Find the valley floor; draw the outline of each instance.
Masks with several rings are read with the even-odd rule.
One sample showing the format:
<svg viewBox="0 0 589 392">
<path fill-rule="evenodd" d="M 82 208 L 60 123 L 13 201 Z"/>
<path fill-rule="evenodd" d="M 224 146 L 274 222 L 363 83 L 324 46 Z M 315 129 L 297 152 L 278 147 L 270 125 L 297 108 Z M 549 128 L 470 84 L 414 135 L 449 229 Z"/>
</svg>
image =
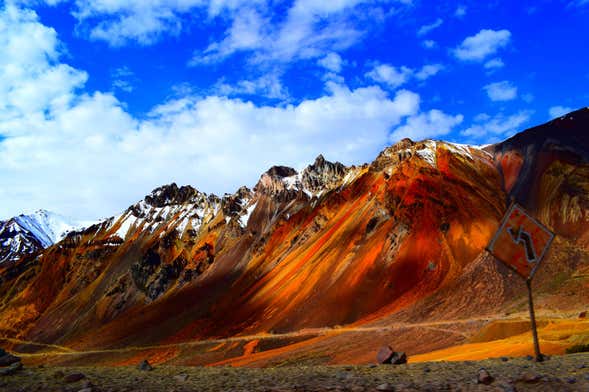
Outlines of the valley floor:
<svg viewBox="0 0 589 392">
<path fill-rule="evenodd" d="M 589 353 L 553 356 L 541 364 L 521 357 L 458 362 L 425 362 L 403 365 L 323 366 L 292 366 L 268 368 L 198 367 L 156 366 L 152 371 L 144 371 L 131 367 L 58 367 L 26 366 L 15 375 L 0 377 L 0 391 L 129 391 L 347 391 L 541 391 L 589 391 Z M 477 383 L 477 378 L 482 367 L 495 379 L 488 385 Z"/>
</svg>

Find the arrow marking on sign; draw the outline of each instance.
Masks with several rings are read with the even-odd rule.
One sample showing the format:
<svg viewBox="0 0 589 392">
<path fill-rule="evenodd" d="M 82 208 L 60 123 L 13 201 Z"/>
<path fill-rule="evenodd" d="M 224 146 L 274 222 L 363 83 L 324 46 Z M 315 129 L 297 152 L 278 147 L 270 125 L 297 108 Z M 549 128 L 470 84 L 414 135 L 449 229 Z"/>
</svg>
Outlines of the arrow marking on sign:
<svg viewBox="0 0 589 392">
<path fill-rule="evenodd" d="M 529 263 L 537 262 L 537 258 L 532 239 L 531 235 L 527 232 L 523 230 L 521 226 L 516 230 L 513 227 L 509 227 L 507 230 L 511 237 L 514 243 L 523 245 L 526 252 L 526 257 Z"/>
</svg>

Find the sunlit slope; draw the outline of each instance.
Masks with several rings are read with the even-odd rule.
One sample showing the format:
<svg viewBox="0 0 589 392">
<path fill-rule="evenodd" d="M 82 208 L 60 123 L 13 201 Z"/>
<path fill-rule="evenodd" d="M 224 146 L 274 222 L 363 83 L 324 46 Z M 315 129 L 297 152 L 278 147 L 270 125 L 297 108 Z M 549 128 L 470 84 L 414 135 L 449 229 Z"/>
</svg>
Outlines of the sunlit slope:
<svg viewBox="0 0 589 392">
<path fill-rule="evenodd" d="M 56 245 L 40 258 L 25 288 L 7 301 L 1 326 L 7 332 L 41 341 L 54 341 L 78 347 L 97 347 L 121 344 L 172 341 L 266 331 L 282 332 L 305 328 L 347 324 L 399 310 L 454 280 L 486 245 L 503 212 L 505 197 L 500 188 L 500 178 L 488 153 L 478 149 L 435 142 L 413 143 L 407 140 L 385 150 L 371 165 L 346 169 L 336 181 L 310 196 L 303 190 L 289 189 L 279 170 L 265 174 L 253 191 L 242 191 L 237 215 L 232 216 L 230 199 L 194 204 L 194 199 L 180 200 L 161 218 L 163 206 L 147 209 L 146 218 L 128 219 L 133 210 Z M 197 230 L 182 221 L 184 214 L 197 208 L 203 211 Z M 122 239 L 120 235 L 123 225 L 129 226 Z"/>
<path fill-rule="evenodd" d="M 0 336 L 7 337 L 18 351 L 77 350 L 76 354 L 57 355 L 55 361 L 76 361 L 77 354 L 109 364 L 129 364 L 146 355 L 156 363 L 264 366 L 291 361 L 327 363 L 368 363 L 384 342 L 415 355 L 466 344 L 478 344 L 476 353 L 490 353 L 496 340 L 470 342 L 490 320 L 502 320 L 527 311 L 525 286 L 522 280 L 484 251 L 512 196 L 558 234 L 533 284 L 538 312 L 549 312 L 548 318 L 561 319 L 563 314 L 577 314 L 589 305 L 589 236 L 589 167 L 583 138 L 573 137 L 589 126 L 562 119 L 485 149 L 435 141 L 413 142 L 407 139 L 385 149 L 372 163 L 357 167 L 328 162 L 321 156 L 301 172 L 278 165 L 263 173 L 255 187 L 219 197 L 172 184 L 157 189 L 119 215 L 69 236 L 40 254 L 30 256 L 0 269 Z M 529 342 L 510 336 L 499 346 L 502 352 L 523 350 Z M 579 323 L 574 336 L 583 336 L 587 324 Z M 556 346 L 561 352 L 568 342 L 565 338 Z M 585 112 L 573 117 L 582 121 Z"/>
</svg>

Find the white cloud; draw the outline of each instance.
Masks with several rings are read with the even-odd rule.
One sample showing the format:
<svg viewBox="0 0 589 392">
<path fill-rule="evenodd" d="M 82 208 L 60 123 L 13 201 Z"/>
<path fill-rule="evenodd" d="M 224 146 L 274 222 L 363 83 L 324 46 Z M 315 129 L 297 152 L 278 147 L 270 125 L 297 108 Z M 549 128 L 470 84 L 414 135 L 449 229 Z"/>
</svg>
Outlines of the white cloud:
<svg viewBox="0 0 589 392">
<path fill-rule="evenodd" d="M 249 51 L 262 49 L 270 45 L 269 38 L 269 30 L 270 22 L 267 18 L 262 16 L 258 10 L 245 8 L 235 16 L 230 27 L 225 33 L 225 38 L 220 41 L 216 41 L 212 43 L 201 53 L 197 53 L 191 61 L 192 65 L 215 62 L 220 61 L 238 51 Z"/>
<path fill-rule="evenodd" d="M 512 100 L 516 98 L 518 89 L 511 82 L 507 81 L 502 81 L 489 84 L 483 87 L 487 94 L 489 98 L 493 101 L 507 101 Z"/>
<path fill-rule="evenodd" d="M 365 76 L 370 79 L 379 83 L 384 84 L 392 88 L 396 88 L 408 82 L 412 78 L 423 81 L 435 75 L 445 68 L 440 64 L 431 64 L 425 65 L 417 71 L 414 70 L 405 66 L 397 67 L 387 64 L 379 64 L 374 66 L 372 70 L 368 72 Z"/>
<path fill-rule="evenodd" d="M 332 52 L 319 60 L 318 59 L 318 64 L 326 69 L 335 73 L 339 73 L 344 65 L 344 61 L 339 54 Z"/>
<path fill-rule="evenodd" d="M 475 123 L 460 134 L 474 141 L 486 143 L 495 142 L 522 130 L 521 128 L 530 118 L 533 112 L 529 111 L 523 110 L 508 116 L 503 114 L 499 114 L 492 117 L 484 113 L 480 114 L 475 117 Z"/>
<path fill-rule="evenodd" d="M 224 40 L 213 43 L 203 51 L 196 51 L 191 64 L 206 63 L 220 61 L 239 51 L 254 51 L 253 61 L 258 63 L 270 61 L 286 63 L 292 60 L 305 60 L 322 58 L 331 52 L 346 49 L 359 41 L 366 27 L 355 22 L 355 7 L 372 3 L 370 0 L 344 0 L 325 2 L 319 2 L 312 0 L 296 0 L 288 10 L 285 17 L 274 23 L 276 15 L 259 16 L 260 10 L 251 11 L 256 17 L 249 21 L 241 21 L 243 11 L 238 12 Z M 243 44 L 243 36 L 251 37 Z"/>
<path fill-rule="evenodd" d="M 535 96 L 533 94 L 529 93 L 525 93 L 521 95 L 522 100 L 527 103 L 532 103 L 535 98 Z"/>
<path fill-rule="evenodd" d="M 398 68 L 387 64 L 381 64 L 376 66 L 370 71 L 365 76 L 377 82 L 385 84 L 392 88 L 398 87 L 406 83 L 413 74 L 413 70 L 407 67 L 403 66 Z"/>
<path fill-rule="evenodd" d="M 245 95 L 255 95 L 262 96 L 273 99 L 286 100 L 290 96 L 287 90 L 281 83 L 279 75 L 275 73 L 268 73 L 256 79 L 250 80 L 242 80 L 235 83 L 227 83 L 226 81 L 222 80 L 216 84 L 215 89 L 218 94 L 226 96 Z"/>
<path fill-rule="evenodd" d="M 439 18 L 437 18 L 433 23 L 421 26 L 417 32 L 418 37 L 419 36 L 423 36 L 440 27 L 443 23 L 443 19 Z"/>
<path fill-rule="evenodd" d="M 495 54 L 500 49 L 505 47 L 509 44 L 511 37 L 510 31 L 504 29 L 496 31 L 494 30 L 484 29 L 475 35 L 465 38 L 463 42 L 458 47 L 454 49 L 454 55 L 459 59 L 465 61 L 482 61 L 489 56 Z"/>
<path fill-rule="evenodd" d="M 105 41 L 114 46 L 121 46 L 131 42 L 137 42 L 144 45 L 150 45 L 157 41 L 164 35 L 176 35 L 181 32 L 186 21 L 185 17 L 191 14 L 204 13 L 211 19 L 226 12 L 233 13 L 247 7 L 262 7 L 266 4 L 266 0 L 216 0 L 212 1 L 198 0 L 75 0 L 72 13 L 78 20 L 82 28 L 92 39 Z"/>
<path fill-rule="evenodd" d="M 0 122 L 9 121 L 19 116 L 31 116 L 42 110 L 60 107 L 68 104 L 73 98 L 72 92 L 84 84 L 87 78 L 86 73 L 76 70 L 69 66 L 64 64 L 51 65 L 60 55 L 58 48 L 57 34 L 54 29 L 36 23 L 37 15 L 31 11 L 20 11 L 17 7 L 7 4 L 4 10 L 0 9 L 1 20 L 0 29 L 0 79 Z M 4 134 L 11 134 L 11 130 L 6 130 Z"/>
<path fill-rule="evenodd" d="M 192 58 L 187 61 L 192 66 L 223 61 L 236 53 L 246 53 L 250 62 L 256 64 L 270 62 L 285 64 L 293 60 L 317 60 L 358 43 L 376 24 L 381 23 L 391 14 L 392 5 L 411 7 L 408 0 L 343 0 L 320 2 L 313 0 L 293 0 L 288 2 L 261 0 L 63 0 L 70 3 L 71 12 L 78 22 L 76 32 L 85 37 L 106 42 L 112 46 L 118 47 L 130 44 L 152 45 L 166 36 L 175 36 L 190 28 L 214 26 L 206 47 L 195 48 Z"/>
<path fill-rule="evenodd" d="M 466 14 L 467 9 L 466 6 L 462 5 L 461 5 L 457 7 L 454 13 L 454 16 L 458 18 L 463 18 Z"/>
<path fill-rule="evenodd" d="M 405 124 L 395 129 L 390 138 L 392 143 L 406 137 L 416 141 L 448 134 L 455 127 L 463 121 L 463 117 L 461 114 L 453 116 L 445 114 L 439 110 L 434 109 L 408 118 Z"/>
<path fill-rule="evenodd" d="M 551 106 L 548 111 L 550 119 L 554 119 L 555 118 L 560 117 L 573 111 L 573 109 L 569 107 L 561 106 Z"/>
<path fill-rule="evenodd" d="M 435 41 L 433 40 L 425 40 L 422 42 L 422 46 L 428 49 L 432 49 L 436 47 L 437 45 Z"/>
<path fill-rule="evenodd" d="M 93 218 L 111 215 L 144 196 L 149 190 L 166 183 L 191 184 L 207 192 L 231 192 L 242 184 L 253 185 L 262 171 L 274 164 L 286 164 L 300 168 L 312 161 L 319 152 L 330 159 L 356 163 L 372 159 L 387 142 L 391 130 L 406 117 L 414 115 L 419 111 L 419 95 L 403 89 L 392 96 L 376 86 L 351 89 L 342 84 L 327 81 L 325 95 L 293 105 L 258 105 L 238 99 L 214 95 L 206 96 L 185 95 L 156 106 L 146 118 L 139 119 L 126 112 L 125 105 L 112 94 L 99 92 L 84 94 L 77 91 L 85 82 L 86 74 L 61 63 L 55 31 L 41 25 L 34 13 L 9 7 L 0 14 L 0 53 L 5 54 L 0 59 L 0 133 L 8 138 L 0 142 L 0 216 L 7 217 L 27 209 L 43 207 L 81 218 Z M 36 88 L 29 89 L 32 80 Z"/>
<path fill-rule="evenodd" d="M 504 63 L 501 58 L 493 58 L 485 63 L 484 66 L 485 69 L 489 69 L 491 70 L 501 68 L 504 66 Z"/>
<path fill-rule="evenodd" d="M 117 89 L 127 93 L 133 92 L 134 88 L 133 82 L 136 79 L 134 74 L 127 66 L 123 66 L 116 69 L 111 72 L 111 77 L 113 89 Z"/>
<path fill-rule="evenodd" d="M 419 80 L 425 80 L 435 75 L 439 72 L 445 68 L 440 64 L 430 64 L 428 65 L 424 65 L 419 71 L 415 73 L 415 77 Z"/>
</svg>

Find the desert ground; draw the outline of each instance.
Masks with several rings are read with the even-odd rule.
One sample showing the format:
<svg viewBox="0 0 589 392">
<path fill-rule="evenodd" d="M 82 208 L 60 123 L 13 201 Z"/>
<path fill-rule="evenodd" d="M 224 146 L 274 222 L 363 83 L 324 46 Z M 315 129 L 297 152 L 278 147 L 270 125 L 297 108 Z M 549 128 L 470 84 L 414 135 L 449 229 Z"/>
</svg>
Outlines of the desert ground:
<svg viewBox="0 0 589 392">
<path fill-rule="evenodd" d="M 506 357 L 477 361 L 444 361 L 412 363 L 400 365 L 324 366 L 292 366 L 264 368 L 154 366 L 150 371 L 140 370 L 135 366 L 111 367 L 70 367 L 26 366 L 15 374 L 0 378 L 0 389 L 7 392 L 16 391 L 114 391 L 316 391 L 549 391 L 589 391 L 589 353 L 550 356 L 546 361 L 539 363 L 525 357 L 510 358 Z"/>
</svg>

